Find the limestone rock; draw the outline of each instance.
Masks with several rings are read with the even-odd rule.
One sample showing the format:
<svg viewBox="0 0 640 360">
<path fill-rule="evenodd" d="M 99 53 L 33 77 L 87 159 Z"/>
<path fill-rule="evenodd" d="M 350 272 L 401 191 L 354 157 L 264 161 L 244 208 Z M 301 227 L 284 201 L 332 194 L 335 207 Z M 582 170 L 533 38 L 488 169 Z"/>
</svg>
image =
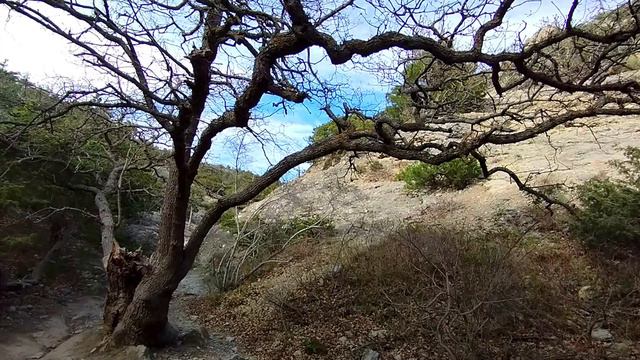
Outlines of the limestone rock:
<svg viewBox="0 0 640 360">
<path fill-rule="evenodd" d="M 388 331 L 386 330 L 382 329 L 380 330 L 373 330 L 369 333 L 369 337 L 373 339 L 383 339 L 388 336 Z"/>
<path fill-rule="evenodd" d="M 225 360 L 246 360 L 245 358 L 237 354 L 235 354 L 229 357 L 224 359 Z"/>
<path fill-rule="evenodd" d="M 56 346 L 66 339 L 70 334 L 69 329 L 63 317 L 61 316 L 56 316 L 48 319 L 42 323 L 41 328 L 44 329 L 33 334 L 34 340 L 46 348 L 52 348 Z"/>
<path fill-rule="evenodd" d="M 597 291 L 593 286 L 587 285 L 588 286 L 583 286 L 579 289 L 578 294 L 578 299 L 583 302 L 588 302 L 593 300 L 597 295 Z"/>
<path fill-rule="evenodd" d="M 591 332 L 591 336 L 593 340 L 607 342 L 612 341 L 614 337 L 613 336 L 609 330 L 602 328 L 594 328 Z"/>
<path fill-rule="evenodd" d="M 122 351 L 120 359 L 125 360 L 151 360 L 151 354 L 149 350 L 146 346 L 142 345 L 138 345 L 136 346 L 131 346 L 127 347 Z"/>
<path fill-rule="evenodd" d="M 361 360 L 379 360 L 380 358 L 380 354 L 377 352 L 371 349 L 366 349 L 362 357 L 361 356 Z"/>
<path fill-rule="evenodd" d="M 180 339 L 183 344 L 194 345 L 201 345 L 205 344 L 209 336 L 205 328 L 203 327 L 199 329 L 192 329 L 184 333 L 179 336 Z"/>
</svg>

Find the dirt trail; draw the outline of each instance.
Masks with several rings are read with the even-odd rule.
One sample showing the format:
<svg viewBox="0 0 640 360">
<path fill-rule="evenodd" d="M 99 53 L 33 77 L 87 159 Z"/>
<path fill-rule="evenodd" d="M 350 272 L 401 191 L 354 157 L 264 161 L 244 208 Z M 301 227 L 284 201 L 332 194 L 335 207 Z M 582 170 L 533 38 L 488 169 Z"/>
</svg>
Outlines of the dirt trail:
<svg viewBox="0 0 640 360">
<path fill-rule="evenodd" d="M 6 294 L 2 300 L 7 310 L 0 319 L 0 352 L 2 360 L 19 360 L 34 359 L 59 360 L 84 359 L 91 350 L 99 343 L 101 336 L 97 330 L 101 323 L 103 296 L 62 295 L 39 287 L 32 290 L 26 289 L 27 294 L 20 293 Z M 181 283 L 172 301 L 169 317 L 171 324 L 175 326 L 183 336 L 181 342 L 174 347 L 153 351 L 153 358 L 165 360 L 192 359 L 212 359 L 217 360 L 242 359 L 232 339 L 223 335 L 202 333 L 193 318 L 186 314 L 184 304 L 186 299 L 205 295 L 208 291 L 200 272 L 196 269 L 189 273 Z M 150 352 L 142 348 L 129 348 L 106 357 L 117 359 L 148 359 Z M 94 358 L 99 359 L 107 355 L 95 354 Z"/>
<path fill-rule="evenodd" d="M 82 296 L 74 299 L 59 297 L 57 301 L 54 297 L 42 297 L 28 296 L 29 302 L 25 301 L 23 305 L 11 305 L 7 307 L 8 312 L 0 321 L 0 353 L 8 360 L 39 359 L 70 337 L 96 325 L 100 321 L 101 313 L 102 297 Z"/>
</svg>

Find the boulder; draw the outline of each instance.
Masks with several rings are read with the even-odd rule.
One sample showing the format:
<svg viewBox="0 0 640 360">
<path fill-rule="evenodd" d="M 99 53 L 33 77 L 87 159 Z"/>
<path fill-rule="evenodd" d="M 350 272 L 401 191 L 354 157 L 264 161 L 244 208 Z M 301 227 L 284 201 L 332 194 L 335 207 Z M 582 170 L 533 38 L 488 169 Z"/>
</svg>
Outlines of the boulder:
<svg viewBox="0 0 640 360">
<path fill-rule="evenodd" d="M 613 336 L 609 330 L 602 328 L 594 328 L 591 332 L 591 336 L 593 340 L 605 342 L 609 342 L 613 340 Z"/>
</svg>

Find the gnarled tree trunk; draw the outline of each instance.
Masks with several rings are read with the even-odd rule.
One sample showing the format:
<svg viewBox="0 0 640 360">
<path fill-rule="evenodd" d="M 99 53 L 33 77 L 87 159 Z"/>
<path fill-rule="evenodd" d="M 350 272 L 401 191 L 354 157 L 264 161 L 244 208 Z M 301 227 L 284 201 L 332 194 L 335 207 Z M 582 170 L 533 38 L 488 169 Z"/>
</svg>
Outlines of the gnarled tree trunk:
<svg viewBox="0 0 640 360">
<path fill-rule="evenodd" d="M 182 177 L 174 167 L 170 172 L 162 208 L 158 243 L 155 251 L 148 261 L 137 253 L 128 253 L 118 248 L 109 258 L 107 272 L 109 287 L 104 317 L 105 323 L 111 334 L 111 342 L 115 345 L 142 344 L 153 346 L 165 345 L 175 339 L 175 331 L 168 322 L 169 303 L 176 288 L 190 266 L 185 267 L 183 262 L 184 233 L 186 221 L 189 195 L 189 189 L 181 185 Z"/>
<path fill-rule="evenodd" d="M 126 310 L 133 298 L 135 291 L 141 280 L 148 266 L 148 260 L 142 255 L 140 251 L 129 252 L 119 246 L 115 245 L 108 260 L 106 269 L 108 290 L 103 314 L 103 318 L 106 330 L 110 333 L 112 333 L 125 315 Z"/>
<path fill-rule="evenodd" d="M 164 346 L 175 340 L 176 333 L 168 321 L 168 312 L 172 294 L 177 287 L 179 281 L 169 269 L 159 269 L 146 275 L 138 285 L 130 301 L 127 305 L 124 314 L 112 332 L 112 342 L 116 345 L 144 344 L 151 346 Z"/>
</svg>

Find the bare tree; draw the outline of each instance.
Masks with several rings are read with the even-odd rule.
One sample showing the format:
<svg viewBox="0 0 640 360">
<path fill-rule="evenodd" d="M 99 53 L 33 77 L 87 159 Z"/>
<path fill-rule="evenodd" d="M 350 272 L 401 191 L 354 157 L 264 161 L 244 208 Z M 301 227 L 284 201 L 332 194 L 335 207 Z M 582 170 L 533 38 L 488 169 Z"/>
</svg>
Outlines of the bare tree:
<svg viewBox="0 0 640 360">
<path fill-rule="evenodd" d="M 611 77 L 611 68 L 624 66 L 624 59 L 638 50 L 636 39 L 640 31 L 636 4 L 589 3 L 590 8 L 615 14 L 601 26 L 577 19 L 583 2 L 574 0 L 564 12 L 564 20 L 553 30 L 536 37 L 535 41 L 500 42 L 492 39 L 509 35 L 517 39 L 519 33 L 505 33 L 519 4 L 513 0 L 433 3 L 407 0 L 389 2 L 348 0 L 343 3 L 324 1 L 146 0 L 83 1 L 69 0 L 0 0 L 1 4 L 30 19 L 75 45 L 84 61 L 105 76 L 103 85 L 69 93 L 77 106 L 130 109 L 162 127 L 173 148 L 173 157 L 162 206 L 159 239 L 154 254 L 131 267 L 124 249 L 109 248 L 107 271 L 127 277 L 122 283 L 128 288 L 110 288 L 106 310 L 109 330 L 112 343 L 160 345 L 168 339 L 167 313 L 172 294 L 189 270 L 206 235 L 227 209 L 246 203 L 295 166 L 339 150 L 377 152 L 400 158 L 438 164 L 471 154 L 480 158 L 481 147 L 488 144 L 507 144 L 527 140 L 567 122 L 600 115 L 638 115 L 638 81 L 623 76 Z M 269 102 L 283 108 L 292 103 L 327 99 L 326 115 L 337 124 L 340 133 L 284 157 L 249 186 L 219 199 L 208 211 L 185 243 L 185 227 L 192 184 L 215 138 L 228 128 L 251 128 L 253 116 L 260 116 L 260 103 L 268 95 Z M 384 60 L 390 49 L 428 55 L 439 63 L 470 69 L 483 75 L 492 89 L 486 111 L 476 116 L 455 113 L 448 105 L 438 112 L 419 100 L 429 96 L 413 96 L 410 106 L 416 108 L 409 119 L 393 119 L 383 113 L 369 114 L 346 104 L 341 115 L 334 114 L 339 93 L 318 67 L 318 52 L 326 63 L 385 72 L 371 61 L 379 54 Z M 569 72 L 553 52 L 558 46 L 573 56 L 568 62 L 583 61 L 587 68 L 577 72 Z M 352 39 L 350 21 L 356 20 L 367 29 L 368 39 Z M 451 124 L 465 124 L 463 135 L 455 139 L 446 136 L 454 131 Z M 371 123 L 371 128 L 357 128 L 350 122 L 354 115 Z M 428 84 L 419 83 L 405 87 L 407 92 L 429 91 Z M 504 170 L 484 167 L 485 175 Z M 542 100 L 559 106 L 541 105 Z"/>
</svg>

